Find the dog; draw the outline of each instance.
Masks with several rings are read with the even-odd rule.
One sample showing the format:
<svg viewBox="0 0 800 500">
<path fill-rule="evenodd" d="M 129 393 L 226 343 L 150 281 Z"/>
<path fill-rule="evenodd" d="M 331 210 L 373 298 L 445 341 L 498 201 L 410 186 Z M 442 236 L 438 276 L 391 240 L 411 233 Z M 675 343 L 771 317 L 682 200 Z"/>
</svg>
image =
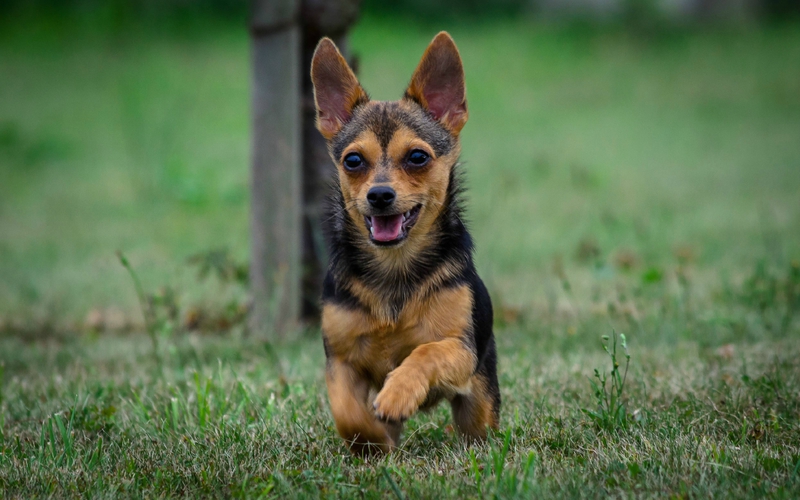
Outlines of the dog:
<svg viewBox="0 0 800 500">
<path fill-rule="evenodd" d="M 497 428 L 501 401 L 497 376 L 497 360 L 491 299 L 473 264 L 473 241 L 462 219 L 462 189 L 459 170 L 460 133 L 468 118 L 463 65 L 456 44 L 447 32 L 441 32 L 429 44 L 402 99 L 393 102 L 371 101 L 334 43 L 326 37 L 319 42 L 312 60 L 311 71 L 317 115 L 317 127 L 326 140 L 337 174 L 324 227 L 329 249 L 329 267 L 323 284 L 321 325 L 326 362 L 326 381 L 334 424 L 352 452 L 363 455 L 390 451 L 399 444 L 403 422 L 419 410 L 431 408 L 443 399 L 449 400 L 458 432 L 469 440 L 485 439 L 488 428 Z"/>
</svg>

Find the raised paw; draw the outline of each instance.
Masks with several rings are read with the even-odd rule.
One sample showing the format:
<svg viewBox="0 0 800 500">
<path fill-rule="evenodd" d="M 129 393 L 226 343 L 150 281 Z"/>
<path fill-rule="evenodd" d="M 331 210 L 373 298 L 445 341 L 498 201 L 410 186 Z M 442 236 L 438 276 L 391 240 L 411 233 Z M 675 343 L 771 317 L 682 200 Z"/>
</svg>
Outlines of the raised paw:
<svg viewBox="0 0 800 500">
<path fill-rule="evenodd" d="M 382 390 L 378 393 L 373 406 L 377 417 L 383 420 L 401 422 L 412 416 L 426 399 L 429 387 L 427 382 L 421 375 L 399 367 L 389 374 Z"/>
</svg>

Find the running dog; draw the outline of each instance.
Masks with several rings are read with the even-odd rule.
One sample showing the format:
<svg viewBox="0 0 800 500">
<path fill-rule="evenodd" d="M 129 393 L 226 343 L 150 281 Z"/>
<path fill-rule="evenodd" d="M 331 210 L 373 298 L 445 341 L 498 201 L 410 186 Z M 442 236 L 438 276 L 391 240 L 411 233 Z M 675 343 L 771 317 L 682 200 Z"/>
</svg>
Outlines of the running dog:
<svg viewBox="0 0 800 500">
<path fill-rule="evenodd" d="M 463 65 L 455 43 L 448 33 L 442 31 L 430 42 L 401 100 L 392 102 L 372 101 L 330 38 L 320 40 L 310 66 L 317 113 L 317 127 L 327 141 L 329 152 L 338 172 L 325 228 L 331 258 L 322 293 L 322 327 L 330 407 L 339 433 L 354 453 L 388 452 L 398 444 L 404 419 L 448 399 L 458 431 L 468 439 L 484 439 L 488 428 L 497 428 L 500 405 L 491 299 L 473 264 L 473 243 L 462 217 L 459 165 L 460 133 L 468 118 Z"/>
</svg>

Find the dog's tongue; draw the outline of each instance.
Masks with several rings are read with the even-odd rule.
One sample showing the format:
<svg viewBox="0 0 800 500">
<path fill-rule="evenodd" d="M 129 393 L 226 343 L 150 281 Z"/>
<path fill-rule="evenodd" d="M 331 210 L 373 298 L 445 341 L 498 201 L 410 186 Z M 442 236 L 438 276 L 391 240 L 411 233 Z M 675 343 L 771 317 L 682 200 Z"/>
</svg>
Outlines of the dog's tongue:
<svg viewBox="0 0 800 500">
<path fill-rule="evenodd" d="M 398 215 L 384 216 L 372 216 L 372 224 L 373 230 L 372 235 L 375 240 L 385 242 L 392 241 L 399 238 L 402 228 L 402 214 L 396 214 Z"/>
</svg>

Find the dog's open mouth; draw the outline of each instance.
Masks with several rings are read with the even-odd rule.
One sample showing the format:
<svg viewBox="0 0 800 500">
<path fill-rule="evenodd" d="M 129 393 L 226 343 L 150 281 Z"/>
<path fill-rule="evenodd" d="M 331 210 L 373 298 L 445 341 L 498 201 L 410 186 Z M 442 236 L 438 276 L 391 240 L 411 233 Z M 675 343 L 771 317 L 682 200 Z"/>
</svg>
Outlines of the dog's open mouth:
<svg viewBox="0 0 800 500">
<path fill-rule="evenodd" d="M 419 204 L 410 210 L 404 213 L 389 215 L 383 215 L 365 216 L 366 225 L 370 233 L 370 237 L 371 241 L 377 244 L 386 246 L 396 244 L 403 240 L 407 237 L 409 231 L 417 221 L 422 205 Z"/>
</svg>

